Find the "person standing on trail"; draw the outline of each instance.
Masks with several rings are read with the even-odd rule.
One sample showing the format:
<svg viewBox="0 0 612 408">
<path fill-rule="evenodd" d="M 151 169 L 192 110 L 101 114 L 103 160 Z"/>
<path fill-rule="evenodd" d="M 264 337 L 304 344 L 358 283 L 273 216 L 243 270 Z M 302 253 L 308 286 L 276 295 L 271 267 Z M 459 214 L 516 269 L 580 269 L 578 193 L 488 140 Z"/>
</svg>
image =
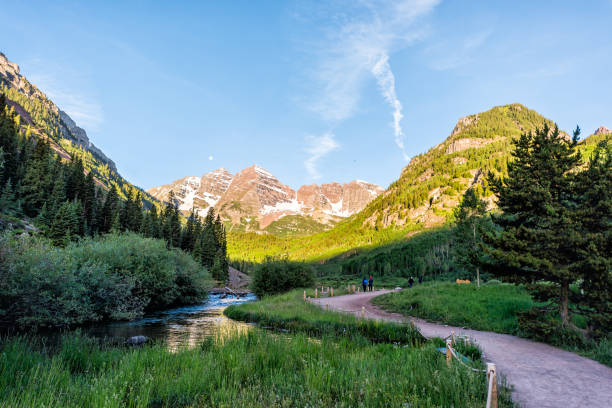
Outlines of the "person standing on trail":
<svg viewBox="0 0 612 408">
<path fill-rule="evenodd" d="M 364 277 L 362 283 L 363 288 L 363 292 L 366 292 L 368 283 L 368 281 L 366 277 Z"/>
<path fill-rule="evenodd" d="M 373 290 L 373 276 L 370 276 L 369 278 L 368 285 L 368 289 L 371 293 Z"/>
<path fill-rule="evenodd" d="M 409 282 L 408 280 L 409 286 L 409 288 L 413 288 L 412 287 L 414 283 L 414 281 L 413 277 L 410 277 Z"/>
</svg>

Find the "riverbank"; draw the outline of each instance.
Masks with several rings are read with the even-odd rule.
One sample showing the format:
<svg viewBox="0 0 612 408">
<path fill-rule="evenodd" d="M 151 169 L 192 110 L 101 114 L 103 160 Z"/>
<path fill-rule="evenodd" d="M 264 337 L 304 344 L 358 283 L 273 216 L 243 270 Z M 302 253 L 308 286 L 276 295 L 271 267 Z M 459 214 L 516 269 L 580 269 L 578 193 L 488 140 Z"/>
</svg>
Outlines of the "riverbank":
<svg viewBox="0 0 612 408">
<path fill-rule="evenodd" d="M 486 396 L 486 382 L 483 376 L 456 366 L 447 367 L 443 358 L 432 343 L 420 348 L 404 348 L 389 344 L 373 345 L 369 342 L 325 337 L 317 342 L 302 334 L 283 336 L 255 329 L 245 333 L 221 332 L 194 348 L 171 352 L 161 343 L 137 349 L 104 347 L 86 338 L 75 336 L 66 337 L 58 351 L 52 354 L 33 339 L 14 339 L 0 343 L 0 405 L 14 408 L 39 406 L 54 407 L 203 407 L 359 406 L 378 407 L 482 407 Z"/>
</svg>

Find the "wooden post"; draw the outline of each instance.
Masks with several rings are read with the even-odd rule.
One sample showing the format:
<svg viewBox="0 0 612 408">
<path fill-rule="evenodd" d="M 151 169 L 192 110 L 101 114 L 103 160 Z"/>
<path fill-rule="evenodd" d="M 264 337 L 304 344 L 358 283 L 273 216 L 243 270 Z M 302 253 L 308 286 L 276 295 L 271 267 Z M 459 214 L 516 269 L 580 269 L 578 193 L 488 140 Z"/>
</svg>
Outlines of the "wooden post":
<svg viewBox="0 0 612 408">
<path fill-rule="evenodd" d="M 304 289 L 304 293 L 303 296 L 305 302 L 306 300 L 306 292 Z"/>
<path fill-rule="evenodd" d="M 455 336 L 455 332 L 453 331 L 451 331 L 451 336 L 452 344 L 454 345 L 456 342 Z"/>
<path fill-rule="evenodd" d="M 330 310 L 329 309 L 329 304 L 326 304 L 326 311 Z"/>
<path fill-rule="evenodd" d="M 315 299 L 318 298 L 318 290 L 319 289 L 315 288 Z"/>
<path fill-rule="evenodd" d="M 496 371 L 496 367 L 494 363 L 487 363 L 487 378 L 490 384 L 487 399 L 487 403 L 486 408 L 498 408 L 498 395 L 497 384 Z"/>
<path fill-rule="evenodd" d="M 333 297 L 333 287 L 330 288 L 331 297 Z"/>
<path fill-rule="evenodd" d="M 450 339 L 447 339 L 446 342 L 446 363 L 449 368 L 451 364 L 452 355 L 451 350 L 452 344 Z"/>
<path fill-rule="evenodd" d="M 352 292 L 354 295 L 355 291 L 355 286 L 353 283 L 352 288 Z"/>
<path fill-rule="evenodd" d="M 365 308 L 366 307 L 362 306 L 361 313 L 361 318 L 364 318 L 365 316 Z"/>
</svg>

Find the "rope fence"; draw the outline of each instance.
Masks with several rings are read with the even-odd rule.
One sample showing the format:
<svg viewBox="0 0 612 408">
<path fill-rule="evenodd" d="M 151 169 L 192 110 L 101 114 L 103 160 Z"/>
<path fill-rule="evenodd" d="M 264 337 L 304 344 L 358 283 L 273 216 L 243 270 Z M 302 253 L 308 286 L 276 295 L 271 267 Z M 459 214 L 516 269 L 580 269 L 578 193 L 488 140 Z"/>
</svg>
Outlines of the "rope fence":
<svg viewBox="0 0 612 408">
<path fill-rule="evenodd" d="M 447 367 L 451 365 L 453 358 L 463 366 L 475 373 L 486 373 L 488 386 L 487 395 L 486 408 L 498 408 L 498 395 L 497 374 L 496 365 L 493 363 L 487 363 L 487 369 L 479 369 L 472 367 L 465 363 L 458 353 L 453 347 L 457 339 L 461 339 L 468 344 L 471 342 L 470 338 L 464 335 L 456 336 L 453 330 L 450 335 L 445 338 L 446 346 L 445 352 Z M 355 314 L 360 314 L 360 318 L 365 318 L 366 313 L 374 314 L 368 311 L 363 305 L 360 310 L 334 308 L 334 311 Z M 348 294 L 354 294 L 359 293 L 359 288 L 354 285 L 348 285 L 347 290 Z M 330 294 L 330 297 L 333 297 L 333 288 L 327 287 L 321 287 L 321 294 Z M 306 291 L 304 291 L 304 301 L 310 301 L 310 297 L 306 295 Z M 318 288 L 315 288 L 315 299 L 318 299 Z M 325 310 L 329 310 L 329 304 L 325 304 Z M 409 323 L 414 327 L 414 322 Z"/>
</svg>

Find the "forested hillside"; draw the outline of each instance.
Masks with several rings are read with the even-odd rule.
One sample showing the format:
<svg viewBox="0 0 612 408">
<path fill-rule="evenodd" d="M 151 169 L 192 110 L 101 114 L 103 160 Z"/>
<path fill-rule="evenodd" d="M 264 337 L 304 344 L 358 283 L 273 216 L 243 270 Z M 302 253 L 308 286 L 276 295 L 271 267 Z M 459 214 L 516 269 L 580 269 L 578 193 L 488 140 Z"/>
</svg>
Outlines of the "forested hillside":
<svg viewBox="0 0 612 408">
<path fill-rule="evenodd" d="M 116 188 L 119 196 L 125 200 L 135 186 L 140 191 L 143 202 L 149 207 L 154 203 L 160 204 L 158 200 L 126 180 L 118 173 L 114 162 L 89 140 L 85 130 L 77 126 L 75 122 L 39 89 L 20 73 L 18 65 L 7 60 L 4 54 L 0 53 L 0 93 L 6 97 L 6 103 L 14 115 L 16 125 L 27 137 L 34 136 L 46 138 L 51 148 L 64 160 L 81 159 L 85 171 L 93 173 L 94 181 L 108 190 L 112 187 Z"/>
<path fill-rule="evenodd" d="M 285 256 L 291 259 L 320 261 L 345 253 L 338 259 L 344 259 L 334 271 L 354 270 L 347 263 L 349 258 L 359 252 L 359 248 L 376 257 L 358 260 L 363 264 L 377 264 L 376 271 L 392 268 L 398 270 L 414 271 L 422 266 L 405 263 L 388 262 L 387 257 L 379 254 L 404 250 L 405 245 L 413 246 L 405 241 L 419 232 L 437 228 L 452 220 L 454 211 L 466 189 L 473 187 L 477 195 L 485 200 L 489 210 L 496 206 L 486 180 L 486 173 L 505 175 L 512 148 L 511 142 L 524 133 L 546 125 L 553 126 L 553 122 L 520 104 L 497 106 L 485 112 L 461 118 L 447 139 L 427 152 L 417 156 L 403 169 L 399 179 L 360 212 L 328 231 L 296 239 L 289 238 L 283 239 L 267 235 L 232 233 L 228 243 L 228 253 L 233 260 L 261 261 L 267 256 Z M 448 234 L 441 234 L 434 248 L 424 249 L 423 260 L 431 269 L 441 273 L 450 268 L 441 255 L 432 257 L 430 251 L 442 253 L 448 245 Z M 579 143 L 578 148 L 585 158 L 591 154 L 598 142 L 611 136 L 603 133 L 591 136 Z"/>
</svg>

